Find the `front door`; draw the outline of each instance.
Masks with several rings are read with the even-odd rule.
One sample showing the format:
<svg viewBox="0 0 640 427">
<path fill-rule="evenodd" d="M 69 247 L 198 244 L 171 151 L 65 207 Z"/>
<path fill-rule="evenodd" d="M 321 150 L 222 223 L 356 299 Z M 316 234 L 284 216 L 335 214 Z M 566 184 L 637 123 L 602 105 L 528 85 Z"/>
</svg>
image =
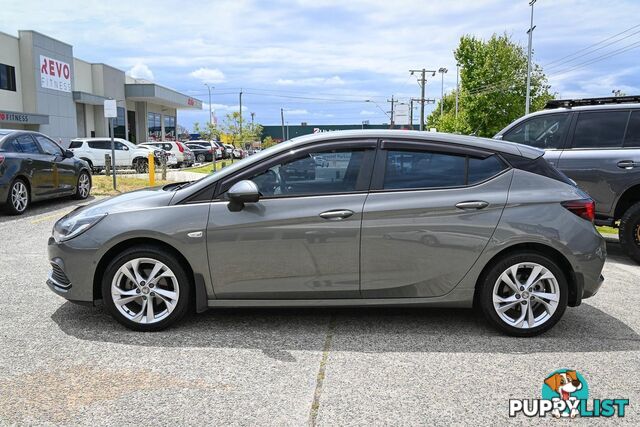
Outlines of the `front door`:
<svg viewBox="0 0 640 427">
<path fill-rule="evenodd" d="M 211 203 L 207 233 L 207 248 L 216 297 L 222 299 L 289 299 L 356 298 L 360 296 L 359 253 L 362 212 L 368 189 L 376 141 L 356 143 L 346 141 L 340 144 L 328 144 L 286 153 L 243 171 L 220 183 L 217 200 Z M 231 211 L 225 198 L 226 191 L 237 181 L 250 178 L 257 184 L 262 196 L 259 202 L 246 204 L 241 211 Z"/>
<path fill-rule="evenodd" d="M 361 257 L 361 288 L 363 298 L 434 297 L 446 294 L 457 285 L 481 254 L 495 230 L 505 205 L 512 174 L 505 163 L 492 153 L 468 153 L 454 147 L 419 144 L 412 145 L 385 141 L 377 158 L 371 192 L 366 201 L 363 214 Z"/>
<path fill-rule="evenodd" d="M 63 149 L 50 139 L 42 135 L 34 135 L 42 151 L 46 156 L 51 168 L 51 172 L 56 193 L 64 193 L 69 192 L 75 188 L 76 184 L 75 166 L 74 161 L 70 158 L 65 157 Z"/>
<path fill-rule="evenodd" d="M 57 191 L 57 184 L 54 183 L 54 178 L 52 166 L 50 162 L 51 157 L 43 152 L 31 134 L 22 134 L 15 137 L 14 144 L 16 150 L 24 160 L 23 161 L 26 173 L 30 175 L 31 187 L 32 195 L 37 198 L 42 197 L 48 197 Z"/>
</svg>

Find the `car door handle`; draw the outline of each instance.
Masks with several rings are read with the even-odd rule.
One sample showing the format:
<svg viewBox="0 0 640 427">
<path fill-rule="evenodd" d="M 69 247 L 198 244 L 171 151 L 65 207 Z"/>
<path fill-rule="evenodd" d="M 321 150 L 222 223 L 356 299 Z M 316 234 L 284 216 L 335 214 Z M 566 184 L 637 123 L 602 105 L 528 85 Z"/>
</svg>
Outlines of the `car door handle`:
<svg viewBox="0 0 640 427">
<path fill-rule="evenodd" d="M 461 202 L 455 205 L 457 208 L 465 210 L 469 210 L 476 209 L 476 210 L 486 208 L 489 204 L 489 203 L 485 201 L 468 201 L 464 202 Z"/>
<path fill-rule="evenodd" d="M 353 211 L 345 209 L 346 210 L 333 210 L 320 213 L 319 216 L 324 219 L 331 220 L 338 220 L 347 218 L 353 215 L 354 213 Z"/>
<path fill-rule="evenodd" d="M 33 163 L 33 159 L 30 158 L 26 158 L 25 160 L 27 164 L 31 164 Z"/>
<path fill-rule="evenodd" d="M 627 169 L 631 169 L 637 166 L 638 165 L 635 161 L 629 160 L 622 160 L 617 163 L 617 166 L 620 168 Z"/>
</svg>

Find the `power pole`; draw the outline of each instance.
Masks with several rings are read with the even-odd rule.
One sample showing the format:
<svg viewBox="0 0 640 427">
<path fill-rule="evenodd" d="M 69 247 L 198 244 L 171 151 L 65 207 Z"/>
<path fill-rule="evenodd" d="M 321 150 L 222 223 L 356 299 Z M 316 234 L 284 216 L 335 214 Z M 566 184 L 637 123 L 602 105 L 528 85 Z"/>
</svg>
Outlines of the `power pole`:
<svg viewBox="0 0 640 427">
<path fill-rule="evenodd" d="M 251 130 L 253 133 L 254 129 L 254 120 L 255 112 L 251 112 L 250 115 L 251 113 Z"/>
<path fill-rule="evenodd" d="M 442 78 L 441 83 L 441 109 L 440 113 L 442 118 L 443 113 L 444 99 L 444 74 L 448 72 L 448 69 L 444 67 L 440 67 L 442 68 L 439 68 L 438 72 L 441 73 Z"/>
<path fill-rule="evenodd" d="M 386 101 L 391 103 L 391 108 L 390 115 L 391 113 L 390 122 L 390 129 L 393 129 L 394 127 L 395 121 L 394 110 L 394 106 L 397 101 L 397 99 L 394 99 L 394 95 L 392 95 L 391 100 L 388 100 Z"/>
<path fill-rule="evenodd" d="M 410 98 L 409 105 L 409 121 L 410 129 L 413 130 L 413 106 L 414 98 Z"/>
<path fill-rule="evenodd" d="M 421 98 L 420 96 L 421 111 L 420 115 L 421 115 L 419 130 L 422 131 L 424 130 L 424 113 L 425 95 L 426 77 L 426 73 L 432 73 L 432 77 L 435 76 L 436 70 L 428 70 L 424 69 L 418 70 L 409 70 L 412 76 L 415 73 L 420 73 L 421 76 L 419 80 L 419 83 L 421 87 Z"/>
<path fill-rule="evenodd" d="M 537 0 L 530 0 L 531 12 L 530 27 L 528 31 L 528 52 L 527 71 L 526 92 L 526 96 L 525 115 L 529 114 L 530 110 L 530 94 L 531 72 L 531 66 L 532 44 L 532 37 L 533 31 L 535 27 L 533 24 L 533 18 L 534 4 Z"/>
<path fill-rule="evenodd" d="M 282 141 L 284 141 L 286 140 L 285 135 L 285 126 L 283 108 L 281 108 L 281 117 L 282 135 Z"/>
<path fill-rule="evenodd" d="M 239 124 L 240 136 L 242 133 L 242 95 L 243 93 L 241 88 L 239 95 Z"/>
<path fill-rule="evenodd" d="M 456 64 L 456 88 L 455 107 L 455 117 L 457 120 L 458 116 L 458 111 L 459 83 L 459 64 Z"/>
</svg>

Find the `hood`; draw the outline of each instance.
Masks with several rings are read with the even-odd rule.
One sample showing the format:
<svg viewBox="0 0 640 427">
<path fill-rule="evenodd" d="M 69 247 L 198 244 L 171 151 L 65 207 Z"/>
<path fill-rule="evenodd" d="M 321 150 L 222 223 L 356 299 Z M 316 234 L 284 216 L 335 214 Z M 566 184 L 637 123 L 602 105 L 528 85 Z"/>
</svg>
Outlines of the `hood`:
<svg viewBox="0 0 640 427">
<path fill-rule="evenodd" d="M 105 213 L 112 213 L 164 206 L 168 206 L 175 192 L 164 190 L 163 187 L 153 187 L 134 191 L 111 197 L 94 202 L 80 208 L 72 213 L 77 214 L 81 212 L 88 215 L 97 215 Z"/>
</svg>

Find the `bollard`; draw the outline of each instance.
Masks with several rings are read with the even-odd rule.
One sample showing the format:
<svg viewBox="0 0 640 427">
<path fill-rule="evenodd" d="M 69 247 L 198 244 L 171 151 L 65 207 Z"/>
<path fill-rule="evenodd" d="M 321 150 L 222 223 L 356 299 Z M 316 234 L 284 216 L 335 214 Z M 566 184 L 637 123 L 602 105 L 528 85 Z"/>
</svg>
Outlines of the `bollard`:
<svg viewBox="0 0 640 427">
<path fill-rule="evenodd" d="M 105 174 L 106 176 L 110 176 L 111 174 L 111 157 L 109 154 L 105 154 Z"/>
<path fill-rule="evenodd" d="M 148 155 L 148 164 L 149 180 L 149 184 L 150 186 L 154 186 L 155 182 L 155 165 L 154 156 L 152 152 L 151 151 Z"/>
</svg>

